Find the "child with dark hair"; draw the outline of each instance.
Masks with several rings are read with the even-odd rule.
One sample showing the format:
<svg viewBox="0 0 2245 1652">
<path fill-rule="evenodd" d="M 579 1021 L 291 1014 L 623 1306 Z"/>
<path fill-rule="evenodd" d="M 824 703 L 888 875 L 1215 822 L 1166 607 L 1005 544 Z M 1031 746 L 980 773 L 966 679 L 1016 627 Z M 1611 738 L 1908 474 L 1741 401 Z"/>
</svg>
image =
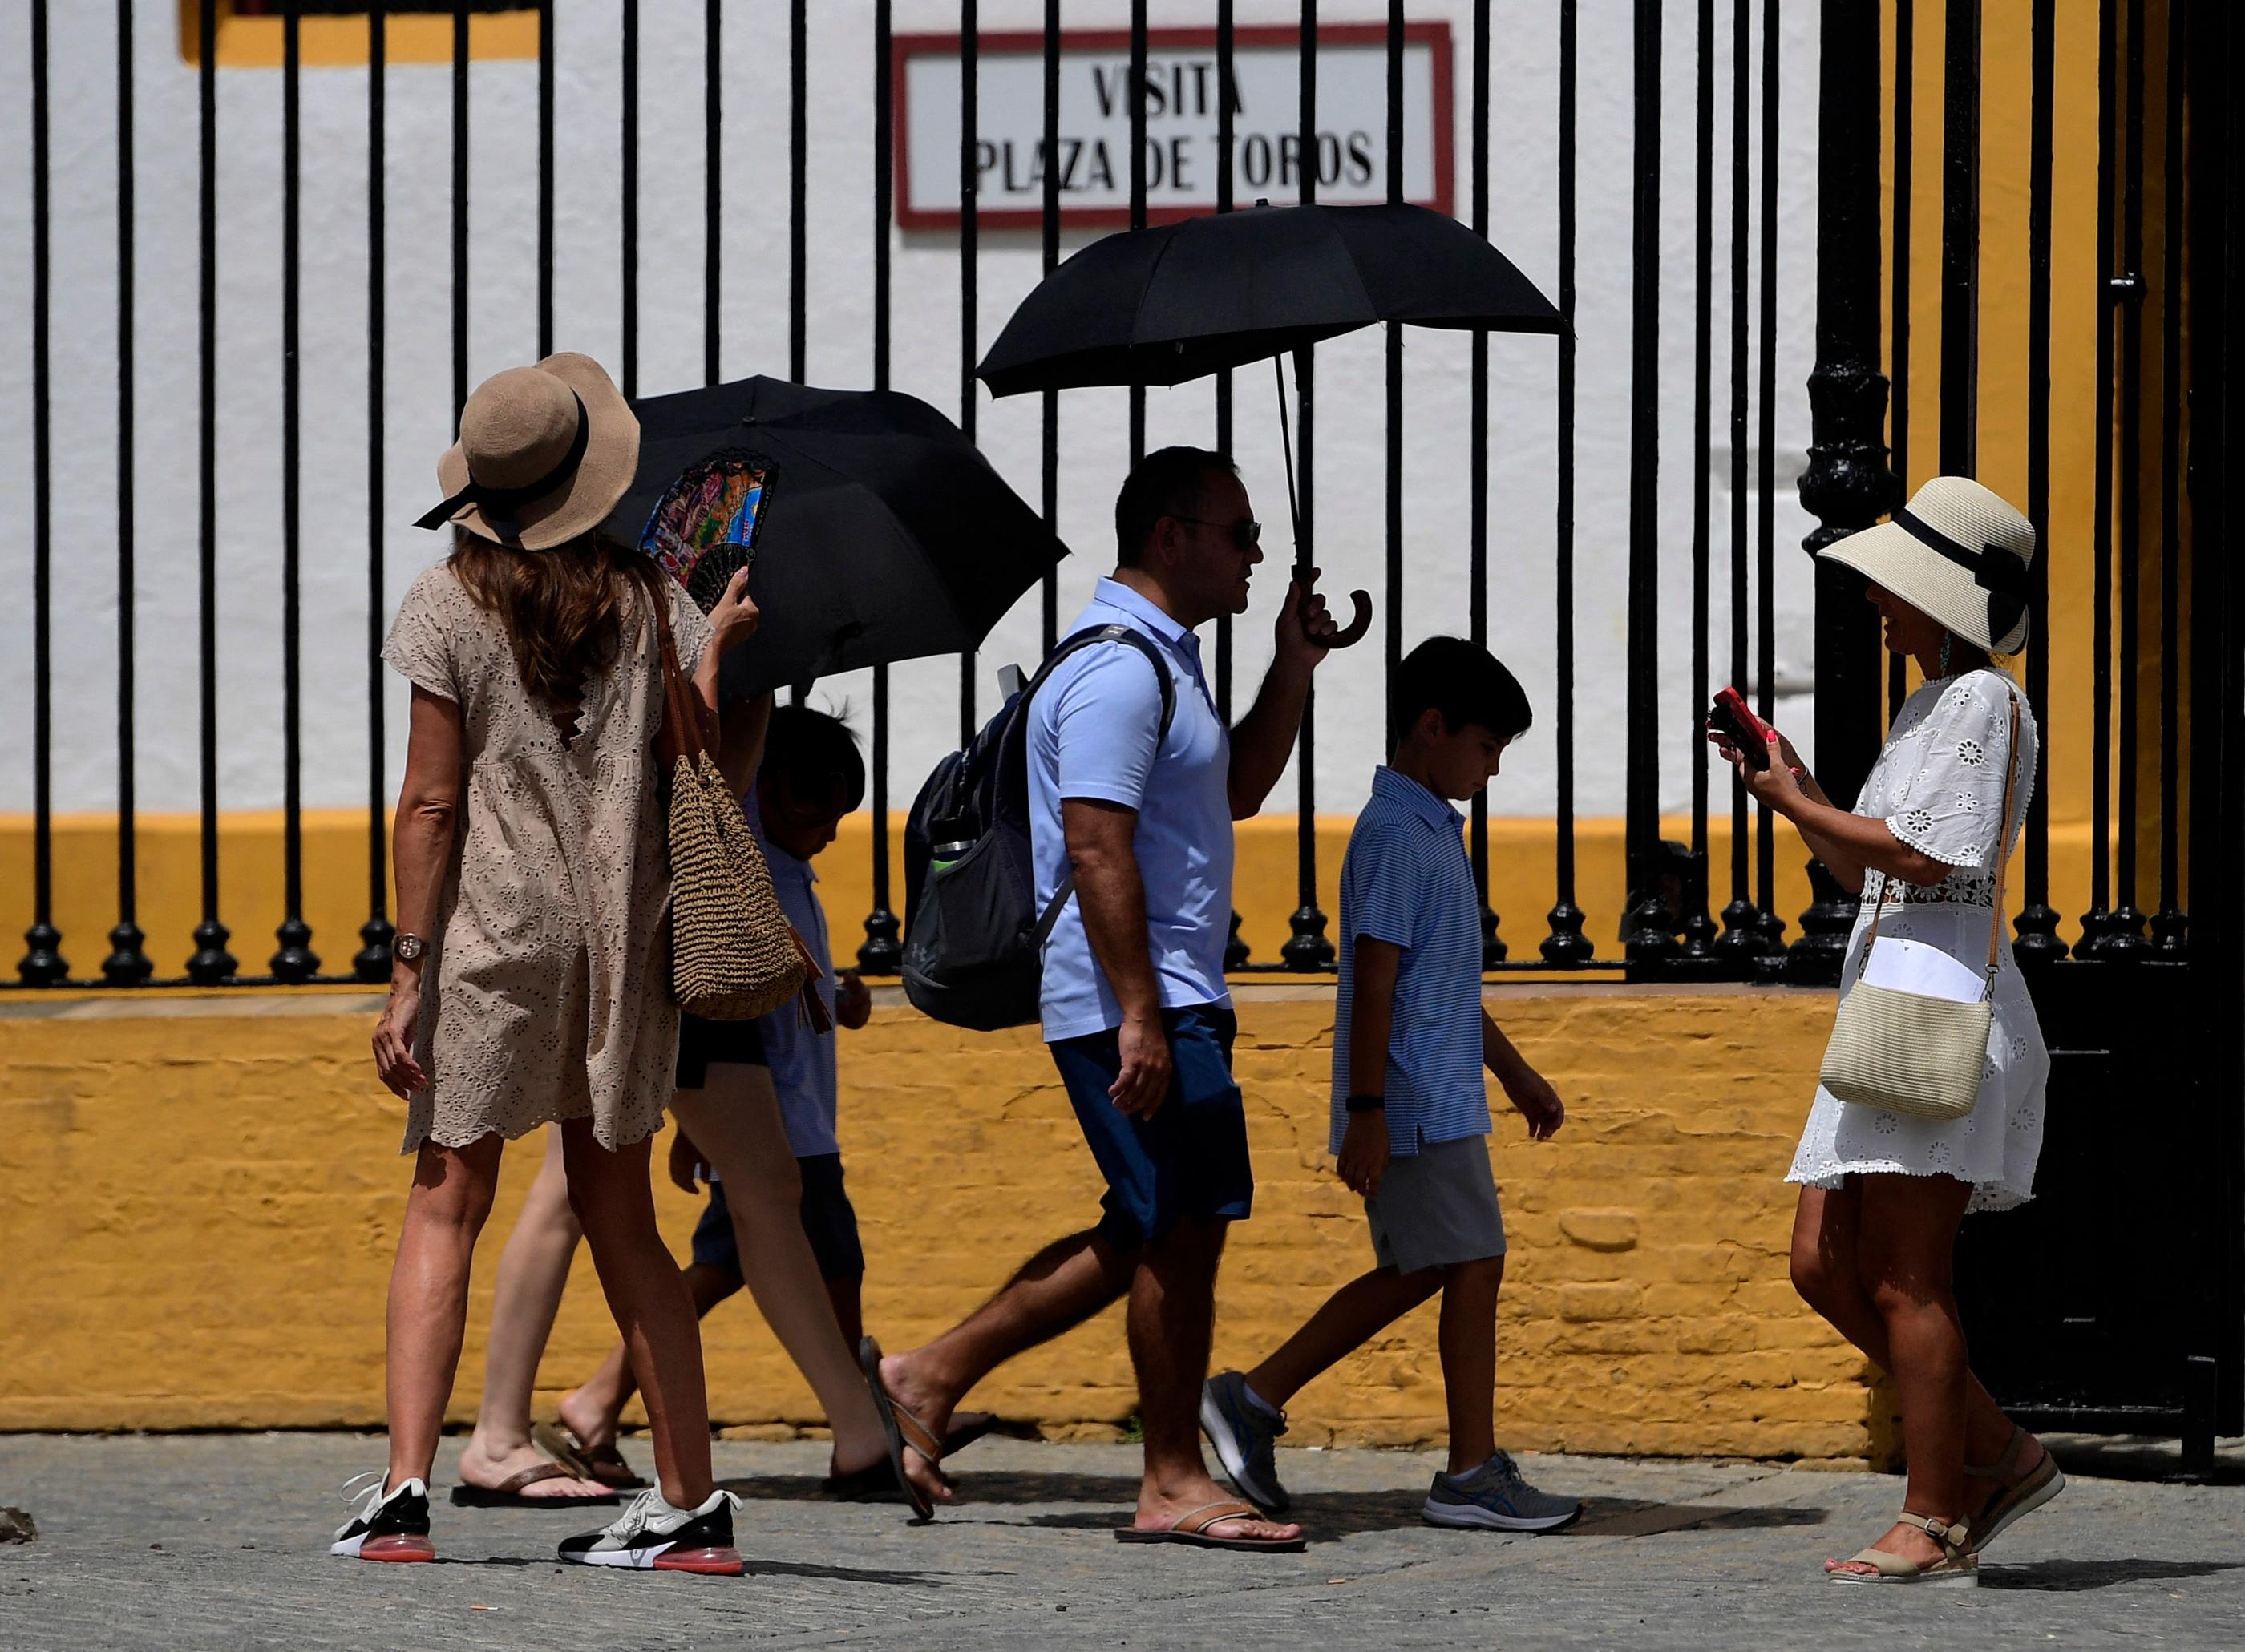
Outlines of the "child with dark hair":
<svg viewBox="0 0 2245 1652">
<path fill-rule="evenodd" d="M 1204 1385 L 1201 1422 L 1234 1486 L 1265 1510 L 1284 1511 L 1290 1501 L 1276 1474 L 1274 1440 L 1286 1430 L 1283 1406 L 1305 1385 L 1428 1297 L 1441 1295 L 1440 1347 L 1449 1422 L 1448 1471 L 1435 1475 L 1421 1515 L 1436 1525 L 1530 1532 L 1557 1530 L 1579 1515 L 1580 1503 L 1533 1489 L 1494 1439 L 1495 1320 L 1507 1242 L 1485 1139 L 1492 1127 L 1482 1069 L 1494 1073 L 1536 1141 L 1550 1139 L 1564 1120 L 1561 1099 L 1511 1044 L 1482 1005 L 1481 904 L 1454 802 L 1476 796 L 1496 773 L 1504 748 L 1530 725 L 1530 708 L 1516 679 L 1482 647 L 1441 636 L 1423 643 L 1401 662 L 1394 699 L 1390 764 L 1376 770 L 1370 800 L 1357 819 L 1341 871 L 1341 934 L 1330 1142 L 1342 1181 L 1365 1199 L 1376 1266 L 1335 1293 L 1285 1344 L 1250 1372 L 1220 1372 Z"/>
<path fill-rule="evenodd" d="M 876 1497 L 904 1491 L 919 1510 L 948 1491 L 930 1468 L 923 1484 L 907 1486 L 852 1351 L 862 1332 L 860 1294 L 865 1263 L 836 1136 L 838 1088 L 834 1031 L 816 1031 L 792 1005 L 752 1022 L 716 1022 L 688 1016 L 682 1029 L 669 1177 L 687 1193 L 706 1180 L 709 1201 L 692 1237 L 692 1263 L 683 1270 L 699 1315 L 749 1285 L 768 1320 L 826 1407 L 838 1442 L 830 1491 Z M 781 906 L 824 972 L 817 987 L 836 1026 L 858 1030 L 870 1019 L 871 993 L 854 971 L 832 973 L 827 927 L 811 862 L 834 841 L 840 819 L 863 801 L 867 775 L 852 734 L 839 718 L 798 704 L 771 708 L 760 744 L 729 747 L 722 761 L 763 850 Z M 540 1435 L 549 1448 L 573 1446 L 593 1462 L 612 1445 L 633 1381 L 621 1346 L 591 1380 L 561 1398 L 562 1420 L 575 1439 Z"/>
</svg>

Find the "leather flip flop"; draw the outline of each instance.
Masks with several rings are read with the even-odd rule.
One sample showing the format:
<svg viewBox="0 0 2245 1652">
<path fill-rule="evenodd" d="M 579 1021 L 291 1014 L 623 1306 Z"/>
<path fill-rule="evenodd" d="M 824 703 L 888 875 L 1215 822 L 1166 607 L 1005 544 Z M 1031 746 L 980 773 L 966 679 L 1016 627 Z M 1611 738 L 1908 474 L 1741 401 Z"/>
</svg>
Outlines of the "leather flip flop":
<svg viewBox="0 0 2245 1652">
<path fill-rule="evenodd" d="M 913 1508 L 916 1520 L 924 1522 L 933 1520 L 933 1504 L 908 1477 L 903 1455 L 907 1445 L 903 1425 L 905 1416 L 885 1388 L 880 1374 L 882 1354 L 875 1337 L 865 1336 L 858 1344 L 859 1361 L 886 1437 L 890 1469 L 895 1483 Z M 912 1418 L 922 1439 L 911 1444 L 933 1463 L 939 1459 L 939 1446 Z"/>
<path fill-rule="evenodd" d="M 635 1473 L 614 1443 L 600 1447 L 586 1447 L 573 1432 L 549 1422 L 532 1425 L 532 1444 L 572 1477 L 598 1483 L 619 1492 L 645 1489 L 650 1483 Z"/>
<path fill-rule="evenodd" d="M 1116 1529 L 1114 1535 L 1119 1542 L 1143 1544 L 1172 1543 L 1210 1548 L 1277 1553 L 1299 1553 L 1306 1548 L 1306 1538 L 1272 1539 L 1222 1536 L 1209 1528 L 1232 1520 L 1265 1520 L 1267 1517 L 1248 1502 L 1226 1500 L 1186 1512 L 1165 1527 L 1149 1529 L 1132 1527 Z"/>
<path fill-rule="evenodd" d="M 617 1505 L 621 1499 L 613 1491 L 593 1495 L 535 1497 L 524 1494 L 525 1488 L 532 1485 L 564 1478 L 580 1478 L 555 1463 L 545 1463 L 520 1471 L 495 1487 L 483 1487 L 463 1482 L 452 1486 L 450 1501 L 456 1506 L 477 1508 L 573 1508 Z"/>
</svg>

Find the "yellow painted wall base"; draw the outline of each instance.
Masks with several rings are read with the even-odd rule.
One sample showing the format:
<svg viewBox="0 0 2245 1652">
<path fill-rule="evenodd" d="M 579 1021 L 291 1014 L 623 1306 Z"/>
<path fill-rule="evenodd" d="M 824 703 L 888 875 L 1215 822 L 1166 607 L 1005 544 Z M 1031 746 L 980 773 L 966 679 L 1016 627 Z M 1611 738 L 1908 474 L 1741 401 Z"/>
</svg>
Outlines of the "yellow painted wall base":
<svg viewBox="0 0 2245 1652">
<path fill-rule="evenodd" d="M 18 999 L 0 1019 L 0 1246 L 9 1283 L 0 1300 L 0 1430 L 368 1425 L 382 1418 L 383 1297 L 407 1181 L 400 1105 L 375 1085 L 366 1046 L 372 1012 L 361 995 Z M 1893 1439 L 1861 1360 L 1798 1303 L 1786 1276 L 1792 1192 L 1782 1181 L 1833 1010 L 1824 992 L 1584 987 L 1494 991 L 1494 1010 L 1566 1096 L 1570 1119 L 1559 1140 L 1529 1145 L 1502 1114 L 1493 1151 L 1513 1246 L 1500 1327 L 1499 1437 L 1523 1448 L 1882 1460 Z M 970 1035 L 887 1005 L 843 1042 L 843 1141 L 868 1257 L 866 1323 L 892 1347 L 914 1344 L 969 1310 L 1037 1246 L 1095 1218 L 1098 1182 L 1047 1056 L 1031 1032 Z M 1254 988 L 1244 996 L 1239 1058 L 1258 1182 L 1254 1219 L 1235 1229 L 1219 1288 L 1218 1364 L 1252 1362 L 1372 1258 L 1360 1206 L 1333 1177 L 1324 1149 L 1333 999 L 1329 988 Z M 1292 1405 L 1293 1441 L 1410 1446 L 1441 1439 L 1445 1424 L 1431 1306 L 1306 1390 Z M 1112 1313 L 998 1371 L 977 1401 L 1063 1436 L 1111 1430 L 1135 1405 L 1118 1315 Z M 714 1418 L 758 1429 L 815 1423 L 813 1399 L 744 1297 L 720 1307 L 704 1327 Z M 498 1251 L 540 1151 L 535 1137 L 512 1152 L 478 1269 L 453 1418 L 472 1417 Z M 539 1376 L 543 1405 L 603 1357 L 614 1332 L 582 1263 Z M 665 1230 L 682 1249 L 700 1202 L 658 1186 Z"/>
</svg>

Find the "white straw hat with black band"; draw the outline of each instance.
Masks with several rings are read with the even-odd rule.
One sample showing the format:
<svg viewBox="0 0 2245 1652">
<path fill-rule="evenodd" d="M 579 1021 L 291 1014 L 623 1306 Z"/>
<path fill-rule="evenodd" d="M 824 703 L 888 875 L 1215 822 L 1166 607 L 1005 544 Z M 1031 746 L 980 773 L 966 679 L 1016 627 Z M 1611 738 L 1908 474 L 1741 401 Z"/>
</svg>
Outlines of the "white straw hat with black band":
<svg viewBox="0 0 2245 1652">
<path fill-rule="evenodd" d="M 448 497 L 417 519 L 417 525 L 434 530 L 451 522 L 483 538 L 520 549 L 542 551 L 564 544 L 600 525 L 631 486 L 637 464 L 641 431 L 637 416 L 598 362 L 580 354 L 565 353 L 495 375 L 476 389 L 461 411 L 458 441 L 438 460 L 438 481 Z"/>
<path fill-rule="evenodd" d="M 2027 518 L 1998 495 L 1969 477 L 1937 477 L 1928 481 L 1889 520 L 1838 540 L 1819 555 L 1851 568 L 1941 623 L 1955 636 L 1991 654 L 2013 654 L 2025 647 L 2029 628 L 2030 568 L 2036 549 L 2036 532 Z"/>
</svg>

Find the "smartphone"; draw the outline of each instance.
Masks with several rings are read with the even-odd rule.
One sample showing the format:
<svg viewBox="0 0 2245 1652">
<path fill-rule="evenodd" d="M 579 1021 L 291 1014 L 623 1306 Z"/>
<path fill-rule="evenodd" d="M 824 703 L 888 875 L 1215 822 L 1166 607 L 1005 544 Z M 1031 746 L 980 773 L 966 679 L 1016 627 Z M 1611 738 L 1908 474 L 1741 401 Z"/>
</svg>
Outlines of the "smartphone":
<svg viewBox="0 0 2245 1652">
<path fill-rule="evenodd" d="M 1770 766 L 1770 729 L 1752 709 L 1744 697 L 1735 687 L 1726 687 L 1718 693 L 1707 714 L 1708 726 L 1726 735 L 1740 751 L 1747 766 L 1760 771 Z"/>
</svg>

